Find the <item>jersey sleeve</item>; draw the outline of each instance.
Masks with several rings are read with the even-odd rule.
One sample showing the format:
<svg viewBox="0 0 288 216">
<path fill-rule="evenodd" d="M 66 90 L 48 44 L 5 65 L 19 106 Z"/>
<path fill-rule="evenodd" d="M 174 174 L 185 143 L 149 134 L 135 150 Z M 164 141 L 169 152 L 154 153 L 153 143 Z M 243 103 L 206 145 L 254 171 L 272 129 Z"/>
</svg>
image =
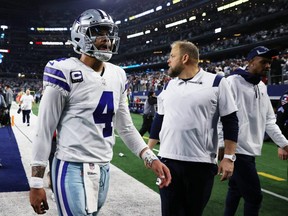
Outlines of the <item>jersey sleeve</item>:
<svg viewBox="0 0 288 216">
<path fill-rule="evenodd" d="M 44 69 L 43 80 L 43 86 L 45 90 L 46 86 L 50 86 L 60 91 L 63 95 L 67 96 L 71 90 L 69 83 L 69 80 L 63 68 L 65 68 L 65 64 L 69 64 L 69 61 L 64 59 L 59 59 L 57 60 L 49 61 L 46 65 Z"/>
<path fill-rule="evenodd" d="M 125 89 L 124 92 L 121 94 L 119 103 L 119 107 L 116 113 L 116 118 L 115 127 L 120 137 L 131 151 L 136 155 L 139 157 L 141 151 L 147 146 L 143 139 L 135 127 L 132 120 L 128 106 L 127 101 L 127 92 Z M 123 82 L 126 83 L 126 75 L 122 77 L 125 81 Z"/>
<path fill-rule="evenodd" d="M 48 85 L 45 90 L 40 103 L 37 122 L 35 136 L 33 140 L 32 159 L 32 166 L 40 165 L 45 166 L 47 165 L 49 156 L 51 149 L 51 145 L 54 131 L 55 131 L 65 104 L 65 98 L 61 92 L 54 88 Z"/>
</svg>

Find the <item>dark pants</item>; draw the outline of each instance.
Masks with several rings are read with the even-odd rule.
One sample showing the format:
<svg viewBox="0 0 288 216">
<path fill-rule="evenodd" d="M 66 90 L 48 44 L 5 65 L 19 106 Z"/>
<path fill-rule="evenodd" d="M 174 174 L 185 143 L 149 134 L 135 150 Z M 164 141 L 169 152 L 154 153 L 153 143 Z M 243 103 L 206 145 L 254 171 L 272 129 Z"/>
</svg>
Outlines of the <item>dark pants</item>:
<svg viewBox="0 0 288 216">
<path fill-rule="evenodd" d="M 144 114 L 143 117 L 143 121 L 141 129 L 140 128 L 139 132 L 141 135 L 142 137 L 147 131 L 150 135 L 151 126 L 153 121 L 153 118 L 155 117 L 151 116 Z"/>
<path fill-rule="evenodd" d="M 225 211 L 224 216 L 231 216 L 235 215 L 241 196 L 244 198 L 244 216 L 254 216 L 258 215 L 262 200 L 262 195 L 260 181 L 257 173 L 255 161 L 255 157 L 245 155 L 237 154 L 237 158 L 234 164 L 234 171 L 232 176 L 229 181 L 228 194 L 227 192 Z"/>
<path fill-rule="evenodd" d="M 167 187 L 160 189 L 161 204 L 162 216 L 201 216 L 205 207 L 209 200 L 214 182 L 214 178 L 217 173 L 217 165 L 208 163 L 190 162 L 186 162 L 173 160 L 162 158 L 161 160 L 170 170 L 172 176 L 172 180 L 171 184 Z"/>
<path fill-rule="evenodd" d="M 7 106 L 9 121 L 8 119 L 8 124 L 12 123 L 11 122 L 11 118 L 10 114 L 11 104 L 8 104 Z"/>
<path fill-rule="evenodd" d="M 30 122 L 30 116 L 31 110 L 22 110 L 22 115 L 23 123 L 27 122 L 28 125 Z"/>
</svg>

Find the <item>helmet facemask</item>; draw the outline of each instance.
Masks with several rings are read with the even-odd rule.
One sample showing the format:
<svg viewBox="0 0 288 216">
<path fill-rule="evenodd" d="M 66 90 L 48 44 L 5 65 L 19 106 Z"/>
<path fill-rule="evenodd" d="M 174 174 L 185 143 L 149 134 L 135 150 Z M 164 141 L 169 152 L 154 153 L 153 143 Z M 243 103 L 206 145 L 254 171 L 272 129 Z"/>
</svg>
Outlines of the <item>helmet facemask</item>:
<svg viewBox="0 0 288 216">
<path fill-rule="evenodd" d="M 120 39 L 118 36 L 118 27 L 115 25 L 111 25 L 109 22 L 108 24 L 104 24 L 92 26 L 87 29 L 86 36 L 87 44 L 85 52 L 86 54 L 94 57 L 100 60 L 101 61 L 108 61 L 112 58 L 112 54 L 117 54 L 117 53 L 119 46 Z M 96 45 L 96 40 L 101 40 L 102 44 L 97 46 L 99 47 L 97 49 Z"/>
</svg>

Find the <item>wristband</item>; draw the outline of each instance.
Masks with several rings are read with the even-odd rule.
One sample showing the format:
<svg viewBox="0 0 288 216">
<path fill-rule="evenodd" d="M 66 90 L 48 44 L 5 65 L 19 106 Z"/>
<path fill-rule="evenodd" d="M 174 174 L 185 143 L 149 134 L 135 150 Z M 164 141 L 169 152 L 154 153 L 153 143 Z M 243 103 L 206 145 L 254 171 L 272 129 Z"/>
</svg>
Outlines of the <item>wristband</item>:
<svg viewBox="0 0 288 216">
<path fill-rule="evenodd" d="M 143 160 L 144 160 L 146 165 L 150 168 L 152 167 L 152 162 L 155 160 L 159 160 L 159 158 L 155 155 L 151 149 L 147 149 L 142 155 L 143 156 L 141 156 Z"/>
<path fill-rule="evenodd" d="M 30 180 L 30 188 L 43 188 L 44 184 L 43 182 L 43 178 L 35 177 L 31 177 Z"/>
</svg>

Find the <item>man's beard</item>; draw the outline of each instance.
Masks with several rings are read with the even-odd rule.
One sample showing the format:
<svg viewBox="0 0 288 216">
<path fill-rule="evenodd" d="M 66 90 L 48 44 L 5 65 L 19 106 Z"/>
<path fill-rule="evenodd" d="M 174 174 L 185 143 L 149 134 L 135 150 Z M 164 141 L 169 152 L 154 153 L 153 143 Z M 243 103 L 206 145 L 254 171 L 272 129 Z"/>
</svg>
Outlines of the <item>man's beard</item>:
<svg viewBox="0 0 288 216">
<path fill-rule="evenodd" d="M 179 65 L 173 68 L 171 66 L 168 71 L 168 74 L 169 76 L 175 78 L 173 77 L 178 77 L 182 72 L 183 68 L 182 64 L 181 66 Z"/>
</svg>

